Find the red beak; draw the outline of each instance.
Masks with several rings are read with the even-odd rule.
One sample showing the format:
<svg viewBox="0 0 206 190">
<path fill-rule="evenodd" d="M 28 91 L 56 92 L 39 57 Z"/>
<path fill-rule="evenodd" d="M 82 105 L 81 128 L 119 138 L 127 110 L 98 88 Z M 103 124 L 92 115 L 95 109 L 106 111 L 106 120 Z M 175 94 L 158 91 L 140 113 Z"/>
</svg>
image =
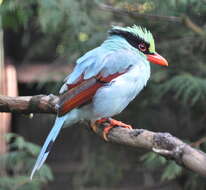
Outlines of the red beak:
<svg viewBox="0 0 206 190">
<path fill-rule="evenodd" d="M 148 54 L 147 56 L 147 60 L 151 62 L 151 63 L 158 64 L 164 66 L 168 66 L 168 63 L 166 59 L 157 53 L 153 53 L 155 54 Z"/>
</svg>

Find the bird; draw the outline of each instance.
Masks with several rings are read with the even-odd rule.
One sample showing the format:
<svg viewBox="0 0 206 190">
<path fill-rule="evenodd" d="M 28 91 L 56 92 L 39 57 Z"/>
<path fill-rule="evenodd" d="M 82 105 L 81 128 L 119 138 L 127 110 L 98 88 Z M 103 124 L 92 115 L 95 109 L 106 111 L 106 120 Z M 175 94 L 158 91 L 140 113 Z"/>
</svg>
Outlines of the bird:
<svg viewBox="0 0 206 190">
<path fill-rule="evenodd" d="M 30 178 L 31 180 L 36 171 L 40 169 L 46 160 L 51 150 L 53 144 L 63 126 L 70 126 L 80 121 L 85 120 L 90 121 L 92 128 L 95 124 L 107 121 L 110 127 L 106 127 L 103 132 L 103 137 L 107 140 L 107 136 L 109 132 L 113 127 L 117 126 L 131 129 L 131 126 L 111 118 L 113 116 L 122 112 L 127 106 L 140 92 L 146 85 L 148 80 L 150 77 L 150 62 L 156 64 L 163 66 L 168 66 L 168 63 L 166 59 L 156 52 L 154 38 L 151 32 L 145 28 L 137 25 L 132 26 L 112 26 L 105 41 L 98 47 L 89 51 L 81 57 L 77 59 L 76 64 L 72 72 L 65 78 L 64 83 L 59 92 L 59 101 L 56 105 L 57 112 L 57 116 L 53 126 L 41 150 L 31 173 Z"/>
</svg>

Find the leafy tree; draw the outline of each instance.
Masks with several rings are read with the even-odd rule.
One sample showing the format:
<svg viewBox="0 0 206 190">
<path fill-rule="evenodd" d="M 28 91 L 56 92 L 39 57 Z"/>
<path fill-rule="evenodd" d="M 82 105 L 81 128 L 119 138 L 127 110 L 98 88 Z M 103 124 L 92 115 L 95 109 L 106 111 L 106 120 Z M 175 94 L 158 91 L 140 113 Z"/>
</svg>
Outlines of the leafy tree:
<svg viewBox="0 0 206 190">
<path fill-rule="evenodd" d="M 122 0 L 82 0 L 78 1 L 72 0 L 43 0 L 39 1 L 29 0 L 19 3 L 19 0 L 4 0 L 0 7 L 0 13 L 2 17 L 4 31 L 10 30 L 21 35 L 15 49 L 26 50 L 20 52 L 21 56 L 20 61 L 25 62 L 29 60 L 45 60 L 51 62 L 58 58 L 66 57 L 67 63 L 74 63 L 77 57 L 101 43 L 105 38 L 106 30 L 112 25 L 128 25 L 137 24 L 142 25 L 150 29 L 154 35 L 157 43 L 157 50 L 168 59 L 169 63 L 168 69 L 163 69 L 158 67 L 152 66 L 152 74 L 150 83 L 145 90 L 123 115 L 123 117 L 135 126 L 150 127 L 157 131 L 160 130 L 171 132 L 181 138 L 191 142 L 196 141 L 206 135 L 205 125 L 206 79 L 206 66 L 205 62 L 206 58 L 206 27 L 205 23 L 206 13 L 206 5 L 205 0 L 144 0 L 134 1 L 130 0 L 126 1 Z M 205 189 L 206 183 L 202 178 L 184 170 L 178 166 L 174 162 L 170 162 L 152 153 L 143 156 L 141 160 L 150 168 L 152 167 L 158 171 L 163 171 L 159 180 L 168 180 L 175 179 L 186 189 Z M 94 162 L 88 173 L 94 176 L 96 165 L 94 164 L 100 160 L 99 153 L 97 150 L 93 155 Z M 102 185 L 101 181 L 108 183 L 106 172 L 103 167 L 102 171 L 98 170 L 98 174 L 105 178 L 96 180 L 95 185 Z M 101 3 L 107 3 L 112 7 L 121 10 L 118 12 L 107 10 L 100 10 Z M 153 15 L 153 17 L 126 16 L 124 11 L 128 12 Z M 83 175 L 84 180 L 83 185 L 93 184 L 86 176 L 80 173 L 80 179 Z M 201 143 L 199 148 L 206 152 L 205 143 Z M 115 180 L 121 180 L 122 172 L 118 170 L 118 176 Z M 178 21 L 172 21 L 171 16 L 176 16 Z M 114 162 L 112 168 L 118 168 L 118 164 Z M 131 163 L 132 169 L 136 167 L 135 163 Z M 138 152 L 138 157 L 143 154 Z M 111 164 L 108 160 L 107 164 Z M 188 129 L 184 131 L 181 129 Z"/>
<path fill-rule="evenodd" d="M 1 167 L 0 178 L 0 189 L 9 190 L 27 190 L 25 189 L 37 190 L 42 188 L 44 184 L 53 179 L 53 176 L 49 167 L 45 165 L 43 167 L 38 174 L 40 175 L 31 181 L 29 178 L 29 173 L 31 172 L 31 168 L 32 168 L 35 161 L 35 157 L 37 156 L 40 149 L 40 147 L 36 145 L 29 142 L 25 141 L 25 139 L 17 134 L 10 133 L 6 135 L 6 139 L 9 144 L 9 148 L 10 148 L 9 152 L 6 153 L 2 155 L 0 155 L 0 163 Z"/>
</svg>

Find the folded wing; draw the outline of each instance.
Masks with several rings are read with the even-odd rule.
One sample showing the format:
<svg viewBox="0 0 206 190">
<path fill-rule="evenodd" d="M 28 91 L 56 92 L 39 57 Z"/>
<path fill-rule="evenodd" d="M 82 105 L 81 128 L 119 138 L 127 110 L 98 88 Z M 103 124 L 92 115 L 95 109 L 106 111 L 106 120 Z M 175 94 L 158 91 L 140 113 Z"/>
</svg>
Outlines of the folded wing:
<svg viewBox="0 0 206 190">
<path fill-rule="evenodd" d="M 83 105 L 92 100 L 93 97 L 98 89 L 107 83 L 111 81 L 117 77 L 127 72 L 132 65 L 138 63 L 137 56 L 133 53 L 129 51 L 125 50 L 113 51 L 109 51 L 107 52 L 100 49 L 102 48 L 96 48 L 77 60 L 77 64 L 72 73 L 67 77 L 63 86 L 63 90 L 61 90 L 60 100 L 58 104 L 58 113 L 60 117 L 65 114 L 71 110 L 75 108 Z"/>
</svg>

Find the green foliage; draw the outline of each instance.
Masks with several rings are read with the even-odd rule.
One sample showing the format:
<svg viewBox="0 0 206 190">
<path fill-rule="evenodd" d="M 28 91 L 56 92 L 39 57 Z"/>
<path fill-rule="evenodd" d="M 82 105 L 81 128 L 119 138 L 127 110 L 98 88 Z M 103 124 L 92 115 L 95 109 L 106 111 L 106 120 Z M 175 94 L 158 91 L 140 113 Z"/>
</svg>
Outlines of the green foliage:
<svg viewBox="0 0 206 190">
<path fill-rule="evenodd" d="M 181 167 L 174 162 L 175 161 L 170 161 L 168 164 L 167 163 L 161 178 L 163 181 L 166 180 L 171 180 L 175 178 L 180 175 L 182 171 L 182 167 Z"/>
<path fill-rule="evenodd" d="M 185 190 L 197 190 L 195 189 L 201 190 L 205 190 L 205 178 L 193 173 L 189 173 L 187 176 L 187 179 L 185 184 L 184 187 Z"/>
<path fill-rule="evenodd" d="M 150 153 L 147 153 L 142 156 L 141 156 L 140 160 L 143 161 L 146 166 L 150 168 L 155 168 L 165 164 L 167 162 L 165 158 L 161 156 L 159 156 L 159 155 L 152 152 L 148 152 Z"/>
<path fill-rule="evenodd" d="M 163 181 L 166 180 L 170 180 L 174 179 L 178 176 L 180 176 L 182 172 L 182 168 L 173 161 L 168 161 L 163 157 L 155 153 L 151 152 L 143 155 L 140 159 L 140 160 L 144 162 L 144 165 L 148 168 L 154 168 L 152 169 L 158 168 L 162 168 L 163 172 L 161 176 L 161 180 Z"/>
<path fill-rule="evenodd" d="M 148 169 L 150 169 L 157 170 L 157 169 L 162 171 L 161 180 L 161 181 L 179 179 L 177 178 L 181 179 L 182 176 L 186 177 L 187 181 L 186 179 L 183 184 L 183 189 L 188 190 L 196 190 L 196 189 L 200 190 L 204 190 L 206 186 L 205 185 L 205 178 L 198 175 L 194 173 L 182 170 L 184 169 L 178 165 L 173 161 L 167 160 L 163 157 L 155 153 L 151 152 L 144 154 L 140 159 Z"/>
<path fill-rule="evenodd" d="M 36 5 L 35 4 L 35 0 L 30 0 L 19 3 L 19 1 L 17 0 L 11 0 L 13 1 L 4 0 L 0 7 L 0 14 L 2 17 L 2 23 L 4 28 L 10 27 L 16 30 L 17 30 L 18 27 L 22 25 L 26 27 L 29 23 L 29 19 L 34 15 L 34 10 L 32 6 Z"/>
<path fill-rule="evenodd" d="M 70 63 L 78 56 L 89 48 L 93 47 L 97 44 L 100 43 L 104 36 L 102 36 L 102 31 L 106 31 L 107 25 L 96 25 L 93 23 L 101 22 L 111 14 L 97 14 L 95 9 L 96 5 L 95 0 L 88 1 L 86 0 L 77 1 L 73 0 L 55 0 L 51 1 L 47 0 L 37 1 L 31 0 L 20 3 L 18 0 L 13 1 L 3 1 L 2 5 L 0 8 L 0 14 L 2 17 L 4 28 L 12 28 L 16 30 L 24 28 L 24 34 L 22 37 L 22 45 L 26 40 L 27 49 L 32 49 L 28 52 L 29 57 L 25 55 L 26 59 L 36 56 L 43 56 L 45 52 L 42 52 L 39 47 L 46 50 L 49 46 L 50 52 L 53 51 L 54 55 L 67 56 Z M 40 37 L 37 41 L 32 39 L 31 31 L 30 30 L 32 28 L 32 32 Z M 88 9 L 91 11 L 83 11 Z"/>
<path fill-rule="evenodd" d="M 53 179 L 53 177 L 51 171 L 49 167 L 45 165 L 43 167 L 38 173 L 38 178 L 36 177 L 31 181 L 29 177 L 29 175 L 33 166 L 35 161 L 35 157 L 36 157 L 40 149 L 39 146 L 36 145 L 29 142 L 25 141 L 25 139 L 17 134 L 10 133 L 5 136 L 7 142 L 9 143 L 10 151 L 2 155 L 0 155 L 0 164 L 1 168 L 0 177 L 0 189 L 7 190 L 24 190 L 28 189 L 35 190 L 41 189 L 44 184 Z"/>
<path fill-rule="evenodd" d="M 206 58 L 206 42 L 205 38 L 197 34 L 183 23 L 179 23 L 140 18 L 126 16 L 120 12 L 114 14 L 108 11 L 101 11 L 97 8 L 98 3 L 107 3 L 115 7 L 131 11 L 162 16 L 179 16 L 186 15 L 195 23 L 205 31 L 206 5 L 205 0 L 141 0 L 137 1 L 131 0 L 82 0 L 78 1 L 74 0 L 42 0 L 38 1 L 32 0 L 21 1 L 17 0 L 4 0 L 0 8 L 4 29 L 11 28 L 16 32 L 21 34 L 18 41 L 27 51 L 23 51 L 22 62 L 26 63 L 32 60 L 42 60 L 52 62 L 57 58 L 66 57 L 67 63 L 74 63 L 77 57 L 100 44 L 105 39 L 107 30 L 112 25 L 120 25 L 120 26 L 137 24 L 147 28 L 153 33 L 156 41 L 157 51 L 167 58 L 169 65 L 167 69 L 160 67 L 153 67 L 151 79 L 149 83 L 149 94 L 143 93 L 143 101 L 137 101 L 138 105 L 133 106 L 135 117 L 131 118 L 127 115 L 127 121 L 135 122 L 136 117 L 141 104 L 142 112 L 144 117 L 137 116 L 137 127 L 140 121 L 144 128 L 147 121 L 150 121 L 152 127 L 158 126 L 154 130 L 172 131 L 177 137 L 181 129 L 181 122 L 188 126 L 187 130 L 184 137 L 188 140 L 199 138 L 206 133 L 205 126 L 205 111 L 199 110 L 205 110 L 206 90 L 206 66 L 205 62 Z M 9 153 L 0 157 L 0 162 L 5 164 L 7 177 L 0 176 L 0 184 L 6 189 L 11 189 L 18 184 L 19 188 L 32 189 L 39 188 L 45 182 L 52 177 L 48 174 L 49 170 L 45 165 L 39 173 L 40 177 L 29 183 L 26 177 L 32 167 L 34 161 L 32 158 L 38 153 L 39 149 L 37 146 L 25 141 L 23 138 L 15 135 L 7 135 L 8 140 L 13 139 L 10 144 L 11 150 Z M 118 160 L 112 152 L 107 153 L 108 157 L 98 150 L 91 153 L 89 158 L 85 165 L 86 169 L 77 177 L 77 183 L 87 186 L 91 184 L 98 186 L 113 185 L 119 181 L 123 174 L 121 168 L 114 164 Z M 149 153 L 141 157 L 148 169 L 162 171 L 161 180 L 169 180 L 182 177 L 183 181 L 181 184 L 187 189 L 205 189 L 206 183 L 203 179 L 198 176 L 190 174 L 175 164 L 154 153 Z M 36 85 L 39 91 L 45 86 L 50 91 L 56 85 L 43 83 Z M 197 115 L 199 119 L 188 117 L 183 114 L 188 112 Z M 171 97 L 174 97 L 176 105 L 171 106 Z M 158 114 L 161 121 L 159 124 L 156 118 Z M 205 145 L 201 145 L 201 149 L 205 151 Z M 168 126 L 161 126 L 162 123 L 168 123 Z M 150 101 L 150 99 L 155 99 L 155 103 Z M 183 112 L 177 112 L 182 108 Z M 147 109 L 151 109 L 150 115 Z M 169 112 L 167 116 L 165 110 Z M 18 49 L 19 45 L 14 48 Z"/>
<path fill-rule="evenodd" d="M 187 74 L 183 74 L 174 76 L 174 77 L 169 80 L 165 81 L 163 84 L 159 85 L 157 89 L 156 89 L 159 96 L 161 99 L 161 97 L 169 92 L 171 92 L 174 94 L 174 98 L 179 100 L 184 104 L 188 104 L 193 105 L 199 102 L 205 102 L 206 98 L 206 79 L 200 78 L 192 75 L 188 73 Z"/>
</svg>

